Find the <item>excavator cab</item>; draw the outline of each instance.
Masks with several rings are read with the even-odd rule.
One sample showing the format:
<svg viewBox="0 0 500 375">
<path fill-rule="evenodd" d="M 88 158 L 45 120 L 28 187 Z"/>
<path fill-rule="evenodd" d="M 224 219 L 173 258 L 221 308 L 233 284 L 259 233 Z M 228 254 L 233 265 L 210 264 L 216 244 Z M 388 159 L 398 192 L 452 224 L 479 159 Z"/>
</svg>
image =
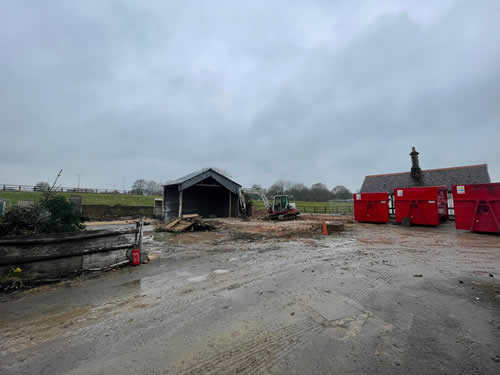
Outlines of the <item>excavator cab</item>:
<svg viewBox="0 0 500 375">
<path fill-rule="evenodd" d="M 279 213 L 287 211 L 289 208 L 289 200 L 288 195 L 278 195 L 273 197 L 273 201 L 272 210 L 270 213 Z"/>
<path fill-rule="evenodd" d="M 297 211 L 295 203 L 291 203 L 289 200 L 290 196 L 288 195 L 278 195 L 273 197 L 272 204 L 269 208 L 269 219 L 276 219 L 280 220 L 289 219 L 295 219 L 299 213 Z"/>
</svg>

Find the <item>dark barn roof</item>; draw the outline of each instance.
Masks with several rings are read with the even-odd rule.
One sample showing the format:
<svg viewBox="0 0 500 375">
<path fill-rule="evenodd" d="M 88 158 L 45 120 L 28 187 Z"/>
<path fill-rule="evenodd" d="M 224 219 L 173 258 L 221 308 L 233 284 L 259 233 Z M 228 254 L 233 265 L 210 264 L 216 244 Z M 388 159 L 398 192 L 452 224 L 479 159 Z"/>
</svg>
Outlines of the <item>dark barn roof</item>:
<svg viewBox="0 0 500 375">
<path fill-rule="evenodd" d="M 450 191 L 453 185 L 473 184 L 482 183 L 491 183 L 488 171 L 487 164 L 479 164 L 481 165 L 464 166 L 438 169 L 422 170 L 420 180 L 414 179 L 409 172 L 376 175 L 366 176 L 361 188 L 361 192 L 385 192 L 392 193 L 394 189 L 398 188 L 428 186 L 435 186 L 446 185 Z"/>
<path fill-rule="evenodd" d="M 239 190 L 241 187 L 241 185 L 237 183 L 213 169 L 207 169 L 191 173 L 182 177 L 178 179 L 167 182 L 164 186 L 168 186 L 179 185 L 179 191 L 184 190 L 210 177 L 211 177 L 215 180 L 220 184 L 235 194 L 239 194 Z"/>
</svg>

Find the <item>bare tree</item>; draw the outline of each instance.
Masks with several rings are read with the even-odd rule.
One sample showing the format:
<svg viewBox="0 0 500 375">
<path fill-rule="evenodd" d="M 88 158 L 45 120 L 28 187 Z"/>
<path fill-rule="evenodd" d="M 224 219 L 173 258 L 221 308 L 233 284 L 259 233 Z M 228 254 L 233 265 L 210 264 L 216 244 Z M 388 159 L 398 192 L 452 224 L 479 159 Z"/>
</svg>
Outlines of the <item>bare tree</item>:
<svg viewBox="0 0 500 375">
<path fill-rule="evenodd" d="M 149 181 L 145 181 L 145 186 L 144 190 L 145 194 L 150 195 L 161 195 L 162 191 L 163 188 L 161 184 L 155 181 L 151 180 Z"/>
<path fill-rule="evenodd" d="M 48 182 L 39 182 L 35 185 L 34 190 L 37 191 L 48 191 L 50 188 L 50 186 Z"/>
<path fill-rule="evenodd" d="M 287 191 L 291 188 L 292 184 L 293 183 L 287 180 L 279 180 L 269 187 L 268 192 L 271 196 L 276 195 L 287 194 Z"/>
<path fill-rule="evenodd" d="M 131 193 L 139 195 L 161 195 L 163 192 L 163 185 L 153 180 L 137 179 L 132 186 Z"/>
<path fill-rule="evenodd" d="M 142 179 L 137 179 L 132 186 L 131 194 L 143 195 L 145 193 L 146 185 L 146 180 Z"/>
</svg>

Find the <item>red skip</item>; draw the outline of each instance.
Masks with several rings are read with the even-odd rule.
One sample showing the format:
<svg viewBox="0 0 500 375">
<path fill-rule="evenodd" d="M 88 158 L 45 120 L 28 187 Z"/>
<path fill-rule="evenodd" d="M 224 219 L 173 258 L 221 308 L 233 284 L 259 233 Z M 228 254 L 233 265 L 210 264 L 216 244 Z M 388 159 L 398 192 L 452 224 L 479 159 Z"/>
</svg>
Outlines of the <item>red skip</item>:
<svg viewBox="0 0 500 375">
<path fill-rule="evenodd" d="M 456 229 L 460 229 L 481 232 L 500 233 L 500 183 L 491 183 L 487 184 L 481 184 L 461 185 L 453 186 L 453 195 Z"/>
<path fill-rule="evenodd" d="M 424 225 L 429 225 L 438 226 L 442 220 L 448 220 L 448 211 L 447 190 L 447 186 L 434 186 L 432 187 L 424 187 L 402 188 L 394 189 L 394 194 L 396 217 L 396 222 L 401 223 L 404 218 L 409 218 L 411 224 Z"/>
<path fill-rule="evenodd" d="M 388 202 L 389 200 L 388 193 L 360 193 L 356 194 L 353 194 L 354 204 L 354 217 L 356 221 L 361 222 L 386 223 L 389 221 L 389 207 Z"/>
</svg>

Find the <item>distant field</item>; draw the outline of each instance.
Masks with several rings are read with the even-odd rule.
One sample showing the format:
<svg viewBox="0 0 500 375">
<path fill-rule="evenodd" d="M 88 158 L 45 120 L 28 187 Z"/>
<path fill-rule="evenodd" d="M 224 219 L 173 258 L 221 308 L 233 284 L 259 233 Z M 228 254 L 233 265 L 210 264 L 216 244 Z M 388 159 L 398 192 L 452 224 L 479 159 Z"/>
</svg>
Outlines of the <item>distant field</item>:
<svg viewBox="0 0 500 375">
<path fill-rule="evenodd" d="M 326 213 L 330 212 L 341 213 L 346 213 L 352 211 L 353 207 L 353 202 L 332 202 L 334 203 L 326 202 L 300 201 L 294 201 L 299 212 L 306 213 Z M 260 200 L 254 200 L 254 206 L 258 209 L 265 209 L 264 203 Z"/>
<path fill-rule="evenodd" d="M 136 195 L 114 194 L 110 194 L 78 193 L 57 193 L 68 198 L 72 195 L 77 195 L 82 196 L 83 204 L 86 205 L 115 205 L 138 206 L 153 206 L 154 200 L 156 198 L 162 198 L 160 197 Z M 24 192 L 0 191 L 0 200 L 7 200 L 9 206 L 16 203 L 20 200 L 28 200 L 37 201 L 42 198 L 42 193 L 38 192 Z"/>
<path fill-rule="evenodd" d="M 84 205 L 114 205 L 137 206 L 153 206 L 154 199 L 162 197 L 135 195 L 116 194 L 74 193 L 58 193 L 68 198 L 72 195 L 78 195 L 82 196 Z M 329 202 L 295 201 L 298 211 L 304 213 L 326 213 L 330 212 L 339 213 L 347 213 L 352 210 L 353 206 L 351 202 L 334 202 L 333 205 Z M 8 200 L 7 207 L 15 204 L 20 200 L 28 200 L 37 201 L 41 199 L 43 193 L 37 192 L 24 192 L 0 191 L 0 200 Z M 254 200 L 254 207 L 258 209 L 264 209 L 264 203 L 260 200 Z"/>
</svg>

